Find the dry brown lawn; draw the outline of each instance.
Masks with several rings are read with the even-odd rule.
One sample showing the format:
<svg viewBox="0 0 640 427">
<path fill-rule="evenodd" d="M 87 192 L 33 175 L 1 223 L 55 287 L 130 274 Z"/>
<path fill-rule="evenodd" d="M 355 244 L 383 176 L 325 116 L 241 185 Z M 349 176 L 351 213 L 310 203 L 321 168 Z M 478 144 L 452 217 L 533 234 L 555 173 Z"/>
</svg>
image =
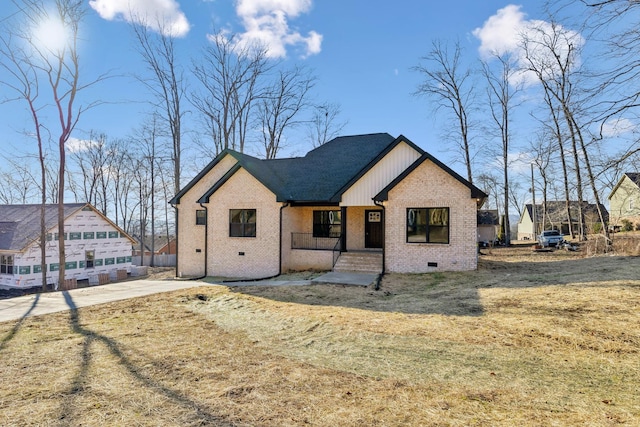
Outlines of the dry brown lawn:
<svg viewBox="0 0 640 427">
<path fill-rule="evenodd" d="M 481 257 L 478 272 L 385 276 L 380 290 L 338 286 L 268 287 L 203 287 L 0 324 L 0 425 L 123 426 L 527 426 L 569 425 L 590 426 L 640 425 L 640 258 L 615 256 L 585 257 L 583 252 L 532 253 L 527 247 L 493 249 Z"/>
</svg>

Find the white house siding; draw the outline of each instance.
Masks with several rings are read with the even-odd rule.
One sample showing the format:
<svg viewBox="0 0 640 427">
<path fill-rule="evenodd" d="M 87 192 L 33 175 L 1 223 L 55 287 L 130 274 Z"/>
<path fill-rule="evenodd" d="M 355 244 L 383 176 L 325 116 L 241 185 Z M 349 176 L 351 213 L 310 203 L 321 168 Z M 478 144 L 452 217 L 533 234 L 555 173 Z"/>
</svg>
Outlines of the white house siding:
<svg viewBox="0 0 640 427">
<path fill-rule="evenodd" d="M 471 197 L 470 189 L 461 183 L 430 161 L 426 161 L 389 192 L 389 200 L 385 202 L 386 243 L 385 250 L 386 270 L 390 272 L 409 273 L 417 273 L 439 271 L 458 271 L 473 270 L 477 268 L 477 202 Z M 450 217 L 449 244 L 406 243 L 406 217 L 408 208 L 430 208 L 433 207 L 448 207 Z M 427 263 L 436 263 L 437 266 L 430 267 Z"/>
<path fill-rule="evenodd" d="M 65 232 L 67 236 L 65 243 L 65 278 L 81 280 L 88 279 L 90 275 L 96 275 L 100 273 L 109 273 L 120 269 L 130 271 L 131 265 L 132 243 L 130 239 L 121 235 L 119 231 L 100 215 L 93 211 L 79 211 L 65 221 Z M 0 286 L 27 288 L 41 285 L 42 275 L 39 271 L 41 258 L 39 246 L 35 242 L 23 252 L 14 254 L 14 275 L 0 275 Z M 58 241 L 53 240 L 47 242 L 46 249 L 47 280 L 48 284 L 56 283 L 58 279 L 58 270 L 59 260 Z M 94 250 L 95 261 L 93 268 L 86 268 L 86 251 Z M 80 239 L 71 239 L 72 235 L 76 237 L 79 233 Z M 84 233 L 94 233 L 92 238 Z"/>
<path fill-rule="evenodd" d="M 517 239 L 520 240 L 536 240 L 535 234 L 533 230 L 533 222 L 531 216 L 525 210 L 518 224 Z"/>
<path fill-rule="evenodd" d="M 277 202 L 275 195 L 245 170 L 240 169 L 215 193 L 211 197 L 208 206 L 208 231 L 209 237 L 207 266 L 207 275 L 212 276 L 255 278 L 270 277 L 278 274 L 280 270 L 279 263 L 280 259 L 279 244 L 280 240 L 279 217 L 281 204 Z M 229 209 L 256 209 L 256 237 L 229 237 Z"/>
<path fill-rule="evenodd" d="M 610 196 L 610 223 L 613 225 L 622 225 L 622 218 L 634 223 L 640 224 L 640 188 L 630 180 L 625 174 L 620 183 L 616 187 Z"/>
<path fill-rule="evenodd" d="M 340 206 L 375 206 L 371 199 L 405 170 L 420 157 L 420 153 L 404 142 L 401 142 L 390 152 L 367 172 L 343 194 Z"/>
<path fill-rule="evenodd" d="M 205 225 L 196 225 L 196 211 L 203 209 L 196 201 L 205 193 L 227 172 L 235 165 L 236 161 L 232 156 L 227 155 L 186 193 L 182 197 L 177 207 L 178 211 L 178 258 L 177 273 L 180 277 L 199 276 L 204 275 L 205 239 Z"/>
</svg>

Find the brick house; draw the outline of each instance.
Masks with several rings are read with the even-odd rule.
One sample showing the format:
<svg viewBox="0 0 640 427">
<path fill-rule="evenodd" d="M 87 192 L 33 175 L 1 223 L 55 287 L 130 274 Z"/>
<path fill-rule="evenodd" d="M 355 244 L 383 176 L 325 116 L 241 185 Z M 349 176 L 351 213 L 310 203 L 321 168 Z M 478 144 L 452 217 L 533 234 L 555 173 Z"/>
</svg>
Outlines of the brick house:
<svg viewBox="0 0 640 427">
<path fill-rule="evenodd" d="M 90 204 L 82 203 L 70 203 L 64 205 L 65 279 L 78 280 L 92 279 L 100 274 L 114 275 L 131 270 L 131 256 L 133 239 Z M 40 240 L 41 205 L 31 204 L 29 205 L 0 205 L 0 286 L 10 288 L 26 288 L 40 286 L 42 282 Z M 58 248 L 58 204 L 49 204 L 45 206 L 46 248 L 47 284 L 55 284 L 58 280 L 59 263 Z"/>
<path fill-rule="evenodd" d="M 613 228 L 619 228 L 623 223 L 623 219 L 640 228 L 640 173 L 625 173 L 615 186 L 609 196 L 610 208 L 610 223 Z"/>
<path fill-rule="evenodd" d="M 337 137 L 299 158 L 263 160 L 230 150 L 223 151 L 170 201 L 178 213 L 177 233 L 178 249 L 177 276 L 211 276 L 257 278 L 274 276 L 292 270 L 331 270 L 337 259 L 348 253 L 368 252 L 381 254 L 381 272 L 423 272 L 477 269 L 477 210 L 487 195 L 403 136 L 395 138 L 385 133 Z"/>
</svg>

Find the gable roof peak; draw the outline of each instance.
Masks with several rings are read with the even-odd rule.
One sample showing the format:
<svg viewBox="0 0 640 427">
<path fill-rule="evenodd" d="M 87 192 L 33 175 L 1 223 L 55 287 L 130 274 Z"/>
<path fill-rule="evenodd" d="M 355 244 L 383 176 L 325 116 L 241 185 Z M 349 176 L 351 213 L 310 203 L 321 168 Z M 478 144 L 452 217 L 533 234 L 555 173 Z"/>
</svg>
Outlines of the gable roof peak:
<svg viewBox="0 0 640 427">
<path fill-rule="evenodd" d="M 624 174 L 637 185 L 640 186 L 640 173 L 634 172 L 628 172 Z"/>
</svg>

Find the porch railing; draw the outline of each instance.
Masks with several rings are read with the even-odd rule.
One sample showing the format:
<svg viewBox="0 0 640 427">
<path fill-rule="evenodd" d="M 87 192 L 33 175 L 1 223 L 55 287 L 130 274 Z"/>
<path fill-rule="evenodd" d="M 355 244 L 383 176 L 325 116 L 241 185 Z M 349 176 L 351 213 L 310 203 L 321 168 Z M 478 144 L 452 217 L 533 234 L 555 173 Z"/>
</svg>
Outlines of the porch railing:
<svg viewBox="0 0 640 427">
<path fill-rule="evenodd" d="M 340 250 L 341 236 L 323 237 L 314 237 L 312 233 L 301 233 L 295 232 L 291 234 L 291 248 L 294 249 L 317 250 L 327 250 L 331 251 L 336 250 L 336 246 Z"/>
</svg>

